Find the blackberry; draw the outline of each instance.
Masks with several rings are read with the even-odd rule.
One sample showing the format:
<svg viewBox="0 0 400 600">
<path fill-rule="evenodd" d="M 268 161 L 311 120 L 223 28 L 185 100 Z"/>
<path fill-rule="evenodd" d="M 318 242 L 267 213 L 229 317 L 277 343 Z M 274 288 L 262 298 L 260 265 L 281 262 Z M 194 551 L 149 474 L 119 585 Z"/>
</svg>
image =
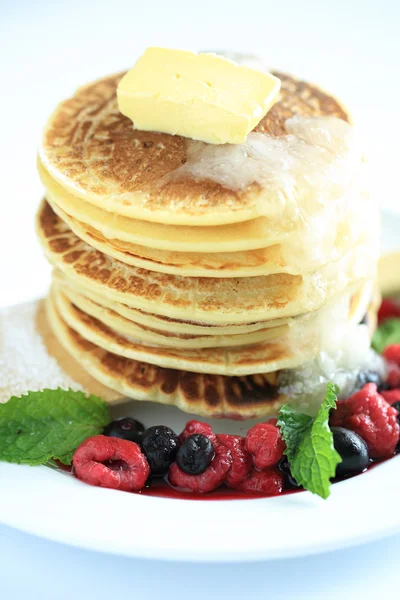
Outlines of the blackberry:
<svg viewBox="0 0 400 600">
<path fill-rule="evenodd" d="M 152 476 L 163 476 L 167 473 L 170 466 L 174 461 L 180 445 L 178 437 L 172 429 L 166 426 L 154 426 L 147 429 L 144 433 L 141 440 L 141 446 L 143 451 L 146 456 L 150 466 Z"/>
</svg>

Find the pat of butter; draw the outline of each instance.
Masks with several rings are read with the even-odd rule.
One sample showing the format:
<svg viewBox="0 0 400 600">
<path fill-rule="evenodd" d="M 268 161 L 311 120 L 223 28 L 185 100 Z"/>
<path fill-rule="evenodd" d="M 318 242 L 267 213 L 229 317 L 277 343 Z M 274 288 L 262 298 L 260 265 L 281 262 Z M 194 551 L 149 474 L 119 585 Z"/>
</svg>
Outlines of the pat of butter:
<svg viewBox="0 0 400 600">
<path fill-rule="evenodd" d="M 146 50 L 133 67 L 120 81 L 117 92 L 119 111 L 133 121 L 135 127 L 140 130 L 161 132 L 179 135 L 213 144 L 242 143 L 250 132 L 266 114 L 276 100 L 280 89 L 280 80 L 273 75 L 243 66 L 238 65 L 231 61 L 213 54 L 196 54 L 192 52 L 154 47 Z"/>
</svg>

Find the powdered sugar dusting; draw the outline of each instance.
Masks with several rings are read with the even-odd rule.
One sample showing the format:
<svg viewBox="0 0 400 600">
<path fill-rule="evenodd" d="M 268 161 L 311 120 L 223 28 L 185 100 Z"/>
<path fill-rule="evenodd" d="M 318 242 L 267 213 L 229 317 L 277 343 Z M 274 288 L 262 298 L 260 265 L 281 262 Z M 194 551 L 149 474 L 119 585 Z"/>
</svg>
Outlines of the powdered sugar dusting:
<svg viewBox="0 0 400 600">
<path fill-rule="evenodd" d="M 62 371 L 55 358 L 49 355 L 41 336 L 38 332 L 36 326 L 36 317 L 39 301 L 29 303 L 8 308 L 0 311 L 0 403 L 6 402 L 12 396 L 20 396 L 30 391 L 37 391 L 45 388 L 54 389 L 58 387 L 65 389 L 71 388 L 75 390 L 83 388 Z"/>
</svg>

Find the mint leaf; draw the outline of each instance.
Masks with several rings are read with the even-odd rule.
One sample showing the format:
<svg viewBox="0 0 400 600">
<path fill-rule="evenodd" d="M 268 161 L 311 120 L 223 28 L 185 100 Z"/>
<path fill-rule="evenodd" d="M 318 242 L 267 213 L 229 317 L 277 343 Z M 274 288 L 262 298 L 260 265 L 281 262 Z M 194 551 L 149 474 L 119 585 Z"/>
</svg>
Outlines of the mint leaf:
<svg viewBox="0 0 400 600">
<path fill-rule="evenodd" d="M 342 460 L 340 456 L 334 448 L 332 432 L 329 427 L 329 416 L 330 410 L 336 408 L 337 397 L 333 386 L 328 384 L 327 394 L 318 412 L 316 417 L 303 434 L 300 441 L 296 455 L 291 465 L 292 474 L 295 479 L 308 490 L 320 496 L 325 499 L 330 495 L 330 479 L 335 477 L 336 467 Z"/>
<path fill-rule="evenodd" d="M 303 413 L 299 413 L 292 407 L 288 405 L 282 405 L 279 413 L 279 417 L 277 425 L 280 429 L 282 437 L 286 444 L 286 451 L 285 453 L 290 464 L 294 460 L 301 440 L 304 433 L 309 427 L 313 420 L 313 418 Z"/>
<path fill-rule="evenodd" d="M 315 418 L 297 412 L 292 408 L 286 405 L 281 408 L 278 421 L 282 436 L 287 445 L 286 454 L 290 464 L 292 474 L 296 481 L 306 489 L 326 499 L 330 493 L 330 479 L 335 476 L 336 467 L 341 461 L 341 457 L 334 448 L 332 432 L 329 427 L 329 414 L 331 409 L 335 409 L 337 399 L 335 386 L 328 383 L 326 396 Z"/>
<path fill-rule="evenodd" d="M 37 392 L 30 392 L 26 395 L 19 398 L 14 396 L 6 404 L 0 404 L 0 460 L 8 462 L 35 465 L 43 464 L 52 459 L 57 459 L 66 464 L 70 464 L 75 450 L 86 438 L 101 433 L 103 429 L 110 421 L 108 405 L 101 399 L 93 395 L 86 396 L 82 391 L 67 391 L 60 389 L 54 390 L 47 389 Z"/>
<path fill-rule="evenodd" d="M 377 352 L 382 353 L 386 347 L 392 344 L 400 344 L 400 318 L 392 318 L 384 321 L 378 328 L 375 332 L 372 339 L 372 346 Z"/>
</svg>

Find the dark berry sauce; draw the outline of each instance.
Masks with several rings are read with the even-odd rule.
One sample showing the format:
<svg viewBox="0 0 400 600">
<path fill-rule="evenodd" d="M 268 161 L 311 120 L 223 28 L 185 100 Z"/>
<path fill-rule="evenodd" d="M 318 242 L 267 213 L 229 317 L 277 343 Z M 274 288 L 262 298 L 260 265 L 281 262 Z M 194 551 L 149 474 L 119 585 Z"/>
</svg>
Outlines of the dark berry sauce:
<svg viewBox="0 0 400 600">
<path fill-rule="evenodd" d="M 138 493 L 143 496 L 157 497 L 169 499 L 192 500 L 224 501 L 229 500 L 250 500 L 259 499 L 267 497 L 274 497 L 259 493 L 252 493 L 239 491 L 223 486 L 215 491 L 204 494 L 200 494 L 177 489 L 173 488 L 165 479 L 154 479 L 149 486 L 144 488 Z M 363 474 L 371 469 L 376 467 L 385 462 L 392 459 L 395 456 L 385 459 L 371 460 L 370 465 L 361 473 L 350 477 L 338 478 L 332 479 L 332 485 Z M 277 496 L 297 494 L 305 491 L 303 488 L 287 488 Z"/>
<path fill-rule="evenodd" d="M 215 491 L 204 494 L 195 493 L 177 489 L 171 486 L 165 479 L 159 478 L 154 478 L 151 483 L 140 491 L 136 493 L 142 496 L 157 497 L 167 499 L 172 499 L 202 501 L 251 500 L 272 497 L 261 493 L 252 493 L 239 491 L 223 486 Z M 370 465 L 360 474 L 349 477 L 332 479 L 332 485 L 341 482 L 363 474 L 368 471 L 393 458 L 396 454 L 393 457 L 371 461 Z M 59 461 L 55 461 L 59 470 L 74 476 L 72 468 L 62 464 Z M 296 494 L 304 491 L 304 488 L 292 489 L 288 488 L 278 495 L 279 496 Z"/>
<path fill-rule="evenodd" d="M 150 486 L 145 488 L 139 492 L 140 495 L 170 499 L 199 500 L 217 501 L 236 500 L 252 500 L 272 496 L 266 496 L 261 493 L 252 493 L 234 490 L 227 487 L 220 487 L 218 490 L 204 494 L 200 494 L 191 492 L 187 492 L 176 489 L 163 480 L 158 480 Z M 278 496 L 293 494 L 304 490 L 300 489 L 296 490 L 289 489 L 284 491 Z"/>
</svg>

